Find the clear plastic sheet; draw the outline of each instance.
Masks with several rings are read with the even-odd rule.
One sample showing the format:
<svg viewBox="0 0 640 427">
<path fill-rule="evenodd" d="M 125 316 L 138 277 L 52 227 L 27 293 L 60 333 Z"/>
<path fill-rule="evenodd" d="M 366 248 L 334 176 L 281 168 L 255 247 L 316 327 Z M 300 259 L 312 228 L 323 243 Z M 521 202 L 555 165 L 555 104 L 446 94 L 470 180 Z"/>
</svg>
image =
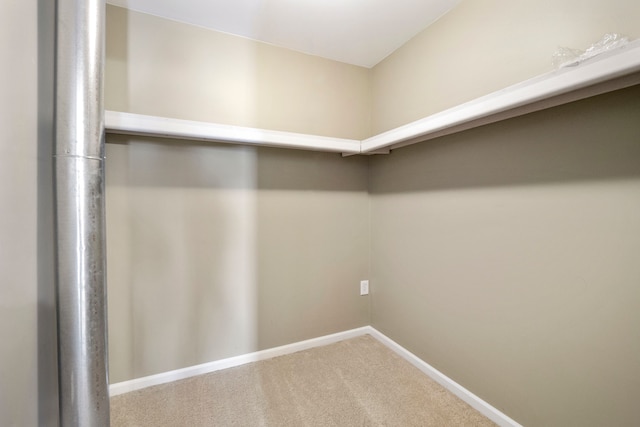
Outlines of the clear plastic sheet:
<svg viewBox="0 0 640 427">
<path fill-rule="evenodd" d="M 581 50 L 564 47 L 559 47 L 553 55 L 553 64 L 556 69 L 578 65 L 585 60 L 611 50 L 616 49 L 629 43 L 629 37 L 615 33 L 607 33 L 598 41 L 585 50 Z"/>
</svg>

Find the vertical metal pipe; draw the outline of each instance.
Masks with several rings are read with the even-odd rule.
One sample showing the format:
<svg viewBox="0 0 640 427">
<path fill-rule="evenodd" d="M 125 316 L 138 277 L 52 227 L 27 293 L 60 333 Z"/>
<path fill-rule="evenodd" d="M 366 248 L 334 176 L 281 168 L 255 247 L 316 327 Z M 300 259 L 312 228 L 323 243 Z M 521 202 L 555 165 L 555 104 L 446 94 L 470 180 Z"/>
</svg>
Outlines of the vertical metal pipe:
<svg viewBox="0 0 640 427">
<path fill-rule="evenodd" d="M 56 51 L 56 138 L 54 153 L 55 161 L 56 284 L 57 288 L 59 375 L 60 426 L 83 426 L 100 427 L 109 425 L 109 408 L 107 358 L 106 286 L 104 197 L 104 124 L 103 89 L 105 0 L 57 0 Z"/>
</svg>

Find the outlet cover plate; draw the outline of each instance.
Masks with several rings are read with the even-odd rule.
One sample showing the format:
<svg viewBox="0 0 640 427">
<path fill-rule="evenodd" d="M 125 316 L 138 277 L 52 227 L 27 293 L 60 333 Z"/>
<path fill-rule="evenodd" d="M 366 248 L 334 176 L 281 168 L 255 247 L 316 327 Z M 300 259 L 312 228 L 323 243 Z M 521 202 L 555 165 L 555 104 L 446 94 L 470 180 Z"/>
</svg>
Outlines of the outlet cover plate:
<svg viewBox="0 0 640 427">
<path fill-rule="evenodd" d="M 360 295 L 368 295 L 369 293 L 369 281 L 367 280 L 363 280 L 361 281 L 360 282 Z"/>
</svg>

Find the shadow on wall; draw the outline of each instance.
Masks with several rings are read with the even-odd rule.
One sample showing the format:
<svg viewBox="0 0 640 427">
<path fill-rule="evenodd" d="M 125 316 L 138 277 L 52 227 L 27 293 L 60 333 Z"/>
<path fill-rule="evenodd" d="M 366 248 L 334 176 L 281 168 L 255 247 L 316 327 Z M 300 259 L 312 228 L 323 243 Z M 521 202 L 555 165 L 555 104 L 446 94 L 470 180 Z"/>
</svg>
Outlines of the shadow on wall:
<svg viewBox="0 0 640 427">
<path fill-rule="evenodd" d="M 489 125 L 397 150 L 392 153 L 393 161 L 386 162 L 384 157 L 376 157 L 373 162 L 371 192 L 381 194 L 388 193 L 441 190 L 446 189 L 540 184 L 558 182 L 615 179 L 640 176 L 640 125 L 629 126 L 640 118 L 640 85 L 630 88 L 512 119 L 493 125 Z M 541 123 L 546 131 L 537 132 Z"/>
<path fill-rule="evenodd" d="M 255 154 L 249 150 L 234 151 L 198 146 L 158 145 L 151 142 L 141 142 L 131 145 L 108 145 L 107 176 L 108 264 L 109 274 L 110 342 L 112 381 L 147 375 L 214 360 L 230 347 L 245 349 L 251 348 L 255 339 L 255 309 L 254 282 L 255 268 L 253 235 L 255 203 L 249 191 L 255 187 Z M 228 328 L 236 333 L 226 335 L 221 332 Z"/>
<path fill-rule="evenodd" d="M 198 364 L 358 327 L 369 323 L 368 300 L 360 298 L 354 286 L 368 273 L 368 226 L 367 159 L 332 154 L 113 135 L 109 135 L 107 150 L 107 201 L 110 373 L 112 383 Z M 297 53 L 111 6 L 107 7 L 107 51 L 105 104 L 107 109 L 246 126 L 352 137 L 367 133 L 367 70 Z"/>
<path fill-rule="evenodd" d="M 54 90 L 55 14 L 55 2 L 38 0 L 38 137 L 37 202 L 37 238 L 38 326 L 38 364 L 37 368 L 38 378 L 38 425 L 57 426 L 58 414 L 58 376 L 56 298 L 54 250 L 53 167 L 54 121 Z"/>
<path fill-rule="evenodd" d="M 111 383 L 203 363 L 357 327 L 368 324 L 368 304 L 345 285 L 358 282 L 367 273 L 367 217 L 367 158 L 344 159 L 336 154 L 212 144 L 110 135 L 107 150 L 107 208 L 110 351 Z"/>
<path fill-rule="evenodd" d="M 109 180 L 110 186 L 208 188 L 271 190 L 360 192 L 367 191 L 367 158 L 354 156 L 342 158 L 340 154 L 310 151 L 246 146 L 221 143 L 210 143 L 162 138 L 144 137 L 110 134 L 107 139 L 112 166 Z M 121 169 L 126 164 L 132 167 L 126 172 Z"/>
<path fill-rule="evenodd" d="M 130 81 L 128 61 L 129 55 L 129 25 L 125 24 L 129 22 L 129 14 L 127 10 L 107 5 L 107 12 L 105 16 L 106 22 L 106 28 L 117 28 L 117 30 L 107 31 L 105 47 L 105 67 L 104 86 L 108 89 L 104 93 L 104 104 L 106 109 L 110 109 L 118 111 L 129 111 L 130 107 L 130 100 L 129 93 Z M 121 21 L 124 25 L 116 25 Z"/>
</svg>

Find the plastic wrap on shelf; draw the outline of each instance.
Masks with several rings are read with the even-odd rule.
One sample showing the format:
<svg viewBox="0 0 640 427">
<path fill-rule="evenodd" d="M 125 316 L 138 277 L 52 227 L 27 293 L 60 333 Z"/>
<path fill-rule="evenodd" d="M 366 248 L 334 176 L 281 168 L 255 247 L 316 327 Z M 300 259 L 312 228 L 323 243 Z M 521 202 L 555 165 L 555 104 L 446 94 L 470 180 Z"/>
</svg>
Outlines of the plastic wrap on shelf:
<svg viewBox="0 0 640 427">
<path fill-rule="evenodd" d="M 585 50 L 576 49 L 565 47 L 559 47 L 553 55 L 553 64 L 556 69 L 579 65 L 581 62 L 605 52 L 616 49 L 629 43 L 629 37 L 615 33 L 607 33 L 598 41 Z"/>
</svg>

